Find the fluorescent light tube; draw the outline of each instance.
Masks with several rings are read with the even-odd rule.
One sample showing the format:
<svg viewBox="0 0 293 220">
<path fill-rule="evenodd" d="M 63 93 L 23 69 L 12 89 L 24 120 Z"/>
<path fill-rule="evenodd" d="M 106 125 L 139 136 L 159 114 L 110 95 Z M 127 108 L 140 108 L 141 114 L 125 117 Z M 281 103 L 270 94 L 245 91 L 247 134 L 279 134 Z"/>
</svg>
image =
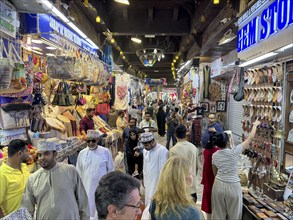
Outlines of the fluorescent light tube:
<svg viewBox="0 0 293 220">
<path fill-rule="evenodd" d="M 91 39 L 87 38 L 85 40 L 89 43 L 90 43 L 93 48 L 95 49 L 99 49 L 99 48 Z"/>
<path fill-rule="evenodd" d="M 278 52 L 282 52 L 293 47 L 293 43 L 289 44 L 275 51 Z"/>
<path fill-rule="evenodd" d="M 57 16 L 58 17 L 66 23 L 70 22 L 69 21 L 69 19 L 61 12 L 49 1 L 47 0 L 43 0 L 39 1 L 39 2 L 44 5 L 52 11 L 53 15 Z"/>
<path fill-rule="evenodd" d="M 67 25 L 71 27 L 74 31 L 78 33 L 81 37 L 86 39 L 87 37 L 76 25 L 71 22 L 67 23 Z"/>
<path fill-rule="evenodd" d="M 42 44 L 44 42 L 42 40 L 38 39 L 32 39 L 32 43 L 38 44 Z"/>
<path fill-rule="evenodd" d="M 47 53 L 46 56 L 55 56 L 55 55 L 51 53 Z"/>
<path fill-rule="evenodd" d="M 53 14 L 60 18 L 62 20 L 66 23 L 70 22 L 69 21 L 69 19 L 61 12 L 56 8 L 53 6 L 52 10 Z"/>
<path fill-rule="evenodd" d="M 115 2 L 127 5 L 129 5 L 129 1 L 127 0 L 114 0 Z"/>
<path fill-rule="evenodd" d="M 132 41 L 139 44 L 143 41 L 142 40 L 138 38 L 132 37 L 131 40 Z"/>
<path fill-rule="evenodd" d="M 270 53 L 262 55 L 262 56 L 256 58 L 249 61 L 243 63 L 238 66 L 240 67 L 245 67 L 257 62 L 258 62 L 267 58 L 277 55 L 279 53 L 271 52 Z"/>
<path fill-rule="evenodd" d="M 42 55 L 44 54 L 40 52 L 35 50 L 31 50 L 32 52 L 40 55 Z"/>
<path fill-rule="evenodd" d="M 58 48 L 50 46 L 48 47 L 46 47 L 46 49 L 51 50 L 56 50 Z"/>
</svg>

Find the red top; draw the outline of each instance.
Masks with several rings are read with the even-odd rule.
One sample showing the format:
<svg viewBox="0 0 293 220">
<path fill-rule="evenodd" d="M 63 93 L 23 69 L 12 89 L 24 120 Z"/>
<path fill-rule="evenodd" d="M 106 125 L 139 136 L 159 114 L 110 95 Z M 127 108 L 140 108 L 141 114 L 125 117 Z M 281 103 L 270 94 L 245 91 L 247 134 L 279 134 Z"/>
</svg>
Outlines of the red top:
<svg viewBox="0 0 293 220">
<path fill-rule="evenodd" d="M 212 189 L 213 184 L 215 176 L 214 176 L 212 168 L 212 154 L 221 149 L 217 147 L 215 148 L 209 149 L 205 149 L 203 153 L 204 157 L 204 160 L 203 171 L 201 184 L 208 187 L 208 188 Z"/>
<path fill-rule="evenodd" d="M 79 125 L 80 123 L 80 133 L 83 129 L 85 132 L 86 134 L 87 132 L 87 130 L 93 130 L 94 128 L 94 123 L 93 119 L 90 119 L 86 116 L 81 119 Z"/>
</svg>

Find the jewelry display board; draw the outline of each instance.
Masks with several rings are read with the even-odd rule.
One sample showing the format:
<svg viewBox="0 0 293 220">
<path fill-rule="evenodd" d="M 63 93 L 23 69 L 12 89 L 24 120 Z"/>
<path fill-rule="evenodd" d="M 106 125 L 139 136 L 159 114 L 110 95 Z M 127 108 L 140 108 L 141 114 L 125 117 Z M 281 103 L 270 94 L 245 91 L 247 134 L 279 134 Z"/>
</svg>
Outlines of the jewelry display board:
<svg viewBox="0 0 293 220">
<path fill-rule="evenodd" d="M 277 188 L 283 188 L 285 185 L 285 179 L 280 175 L 279 171 L 282 152 L 282 140 L 284 137 L 283 117 L 282 113 L 283 111 L 282 106 L 284 91 L 283 92 L 284 87 L 283 83 L 284 79 L 284 73 L 283 64 L 281 63 L 274 63 L 266 64 L 249 69 L 246 69 L 244 77 L 245 81 L 244 95 L 244 99 L 248 104 L 243 104 L 243 119 L 242 123 L 243 133 L 242 137 L 244 141 L 251 131 L 254 122 L 257 118 L 262 121 L 259 126 L 254 140 L 250 148 L 245 151 L 245 154 L 249 156 L 253 162 L 253 166 L 250 171 L 249 179 L 254 188 L 258 187 L 263 190 L 264 183 L 269 183 Z"/>
<path fill-rule="evenodd" d="M 293 170 L 293 61 L 292 61 L 285 63 L 286 77 L 286 98 L 285 103 L 286 101 L 285 116 L 285 133 L 284 148 L 283 169 L 284 172 L 289 173 Z"/>
</svg>

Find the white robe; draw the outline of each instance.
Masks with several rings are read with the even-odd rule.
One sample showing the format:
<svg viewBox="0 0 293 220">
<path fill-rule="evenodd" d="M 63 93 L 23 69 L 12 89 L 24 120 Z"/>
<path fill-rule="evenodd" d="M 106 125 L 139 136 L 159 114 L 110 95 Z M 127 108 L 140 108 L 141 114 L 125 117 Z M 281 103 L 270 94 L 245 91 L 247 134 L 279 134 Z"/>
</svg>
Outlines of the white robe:
<svg viewBox="0 0 293 220">
<path fill-rule="evenodd" d="M 156 191 L 156 188 L 160 173 L 165 163 L 168 158 L 168 152 L 167 148 L 162 145 L 158 144 L 154 147 L 154 148 L 149 151 L 148 151 L 144 149 L 143 152 L 144 159 L 143 160 L 143 173 L 144 177 L 145 195 L 145 206 L 149 205 L 150 202 L 153 196 Z"/>
<path fill-rule="evenodd" d="M 27 208 L 31 215 L 36 219 L 49 220 L 56 219 L 64 219 L 89 220 L 89 213 L 88 198 L 80 177 L 77 172 L 74 166 L 61 163 L 57 163 L 52 169 L 48 170 L 41 168 L 31 175 L 28 180 L 26 186 L 23 197 L 21 206 Z M 36 215 L 34 215 L 36 209 Z"/>
<path fill-rule="evenodd" d="M 96 207 L 95 200 L 95 192 L 99 184 L 100 179 L 106 174 L 114 170 L 114 165 L 111 153 L 107 148 L 98 145 L 98 148 L 94 150 L 90 150 L 88 147 L 82 150 L 79 154 L 77 161 L 76 167 L 78 172 L 81 177 L 83 183 L 88 197 L 89 202 L 90 212 L 91 219 L 97 219 Z"/>
</svg>

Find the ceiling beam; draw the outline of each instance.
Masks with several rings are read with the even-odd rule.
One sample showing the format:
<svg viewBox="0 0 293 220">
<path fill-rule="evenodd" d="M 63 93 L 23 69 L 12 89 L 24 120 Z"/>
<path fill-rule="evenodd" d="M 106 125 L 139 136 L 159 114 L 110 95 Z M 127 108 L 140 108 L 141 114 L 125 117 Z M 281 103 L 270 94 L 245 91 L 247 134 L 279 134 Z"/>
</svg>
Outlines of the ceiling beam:
<svg viewBox="0 0 293 220">
<path fill-rule="evenodd" d="M 123 19 L 128 20 L 128 9 L 127 8 L 123 8 L 122 13 L 123 11 Z"/>
<path fill-rule="evenodd" d="M 173 21 L 177 21 L 178 19 L 179 12 L 179 8 L 174 8 L 173 11 Z"/>
<path fill-rule="evenodd" d="M 148 20 L 151 22 L 153 22 L 154 18 L 154 8 L 150 7 L 152 8 L 148 8 Z"/>
<path fill-rule="evenodd" d="M 150 34 L 158 36 L 164 36 L 168 35 L 179 36 L 183 36 L 189 33 L 189 25 L 190 25 L 188 20 L 183 20 L 183 19 L 179 22 L 170 22 L 170 20 L 162 21 L 157 21 L 153 22 L 142 20 L 136 19 L 138 20 L 130 20 L 126 21 L 122 20 L 115 20 L 109 28 L 114 35 L 143 35 Z"/>
</svg>

